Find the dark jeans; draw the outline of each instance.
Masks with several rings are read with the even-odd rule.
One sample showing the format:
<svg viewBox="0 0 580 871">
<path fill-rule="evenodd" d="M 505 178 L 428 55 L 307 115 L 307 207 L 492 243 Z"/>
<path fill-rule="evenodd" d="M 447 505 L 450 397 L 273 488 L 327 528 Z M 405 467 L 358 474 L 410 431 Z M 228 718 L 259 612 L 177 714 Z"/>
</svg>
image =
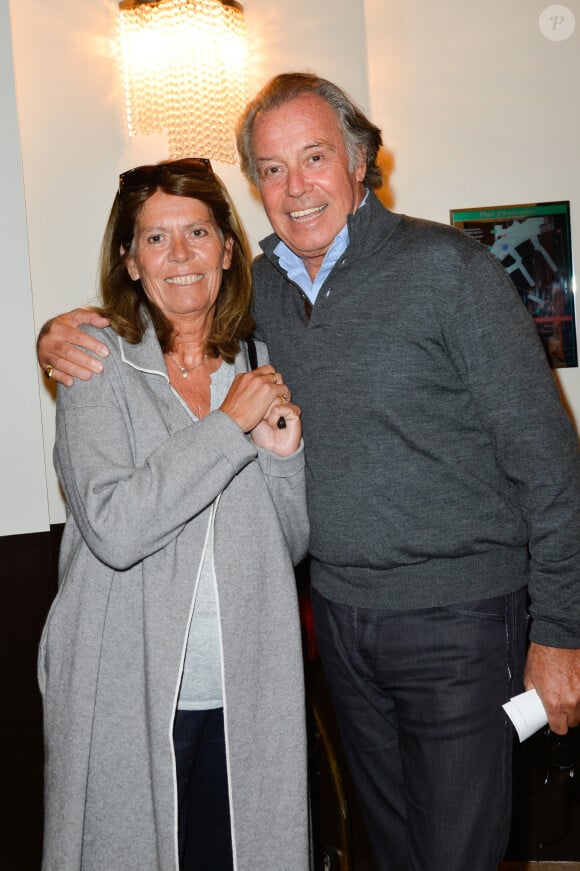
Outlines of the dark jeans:
<svg viewBox="0 0 580 871">
<path fill-rule="evenodd" d="M 526 606 L 525 589 L 517 593 L 461 605 L 412 611 L 355 608 L 329 602 L 313 590 L 312 596 L 316 633 L 327 683 L 333 700 L 344 748 L 378 868 L 387 871 L 495 871 L 506 849 L 511 811 L 511 768 L 513 729 L 500 705 L 521 690 L 525 652 Z"/>
<path fill-rule="evenodd" d="M 176 711 L 173 734 L 176 763 L 178 794 L 178 834 L 180 871 L 232 871 L 233 865 L 223 715 L 223 709 L 205 711 Z"/>
</svg>

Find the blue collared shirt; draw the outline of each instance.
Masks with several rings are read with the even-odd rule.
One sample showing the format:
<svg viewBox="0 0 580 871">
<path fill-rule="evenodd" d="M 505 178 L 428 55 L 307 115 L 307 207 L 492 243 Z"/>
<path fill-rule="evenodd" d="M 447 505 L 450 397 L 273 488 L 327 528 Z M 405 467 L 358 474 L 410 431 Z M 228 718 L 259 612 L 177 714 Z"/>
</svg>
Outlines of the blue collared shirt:
<svg viewBox="0 0 580 871">
<path fill-rule="evenodd" d="M 280 266 L 286 273 L 289 279 L 298 285 L 313 305 L 319 292 L 332 268 L 347 249 L 349 242 L 348 226 L 346 224 L 335 238 L 324 258 L 321 266 L 313 282 L 302 259 L 290 249 L 283 241 L 279 241 L 273 253 L 278 256 Z M 359 207 L 365 205 L 368 195 L 368 189 Z"/>
</svg>

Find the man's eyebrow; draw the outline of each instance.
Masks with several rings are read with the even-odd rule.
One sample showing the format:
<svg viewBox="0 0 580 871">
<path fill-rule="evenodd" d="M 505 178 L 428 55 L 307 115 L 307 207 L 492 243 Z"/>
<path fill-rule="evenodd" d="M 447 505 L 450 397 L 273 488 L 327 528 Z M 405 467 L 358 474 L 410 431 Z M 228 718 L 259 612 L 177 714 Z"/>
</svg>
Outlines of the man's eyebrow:
<svg viewBox="0 0 580 871">
<path fill-rule="evenodd" d="M 307 144 L 303 147 L 302 151 L 305 152 L 319 148 L 327 148 L 330 150 L 336 150 L 336 145 L 332 140 L 320 139 Z M 280 159 L 273 156 L 256 156 L 256 163 L 276 161 Z"/>
</svg>

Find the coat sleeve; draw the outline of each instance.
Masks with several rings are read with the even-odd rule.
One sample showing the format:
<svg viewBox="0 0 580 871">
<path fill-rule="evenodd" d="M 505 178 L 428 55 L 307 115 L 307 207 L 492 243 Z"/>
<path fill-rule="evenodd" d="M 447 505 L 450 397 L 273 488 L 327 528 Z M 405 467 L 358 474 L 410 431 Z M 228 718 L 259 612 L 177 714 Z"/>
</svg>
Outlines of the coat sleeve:
<svg viewBox="0 0 580 871">
<path fill-rule="evenodd" d="M 304 449 L 303 443 L 298 451 L 287 457 L 280 457 L 258 447 L 258 459 L 269 491 L 279 518 L 294 566 L 298 564 L 306 555 L 310 533 L 306 501 Z"/>
<path fill-rule="evenodd" d="M 446 313 L 450 327 L 448 349 L 469 387 L 483 425 L 491 439 L 499 466 L 514 486 L 522 515 L 528 527 L 530 560 L 529 585 L 532 640 L 549 646 L 580 648 L 580 457 L 576 433 L 564 409 L 535 326 L 504 268 L 482 248 L 475 251 L 465 264 L 463 284 Z"/>
<path fill-rule="evenodd" d="M 310 530 L 307 511 L 306 500 L 304 446 L 302 442 L 299 450 L 289 457 L 280 457 L 257 446 L 258 459 L 283 530 L 294 565 L 298 564 L 306 555 L 309 541 Z M 267 347 L 262 341 L 256 341 L 258 365 L 264 365 L 269 362 Z"/>
<path fill-rule="evenodd" d="M 257 458 L 256 448 L 228 416 L 219 411 L 164 438 L 141 465 L 137 465 L 134 458 L 135 427 L 148 425 L 147 421 L 132 420 L 123 404 L 122 364 L 111 353 L 103 374 L 86 382 L 76 381 L 72 388 L 58 387 L 55 464 L 70 509 L 85 541 L 97 558 L 117 570 L 125 569 L 160 549 L 179 534 L 184 524 L 207 507 L 241 469 Z"/>
</svg>

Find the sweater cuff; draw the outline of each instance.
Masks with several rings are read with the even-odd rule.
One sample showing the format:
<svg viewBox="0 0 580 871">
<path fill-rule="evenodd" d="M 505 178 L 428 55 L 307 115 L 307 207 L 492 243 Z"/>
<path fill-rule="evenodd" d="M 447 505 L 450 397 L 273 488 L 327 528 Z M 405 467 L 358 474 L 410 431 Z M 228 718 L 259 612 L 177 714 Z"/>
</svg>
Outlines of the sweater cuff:
<svg viewBox="0 0 580 871">
<path fill-rule="evenodd" d="M 580 649 L 580 626 L 576 624 L 555 623 L 545 619 L 532 618 L 530 632 L 530 641 L 544 646 L 568 649 Z"/>
</svg>

